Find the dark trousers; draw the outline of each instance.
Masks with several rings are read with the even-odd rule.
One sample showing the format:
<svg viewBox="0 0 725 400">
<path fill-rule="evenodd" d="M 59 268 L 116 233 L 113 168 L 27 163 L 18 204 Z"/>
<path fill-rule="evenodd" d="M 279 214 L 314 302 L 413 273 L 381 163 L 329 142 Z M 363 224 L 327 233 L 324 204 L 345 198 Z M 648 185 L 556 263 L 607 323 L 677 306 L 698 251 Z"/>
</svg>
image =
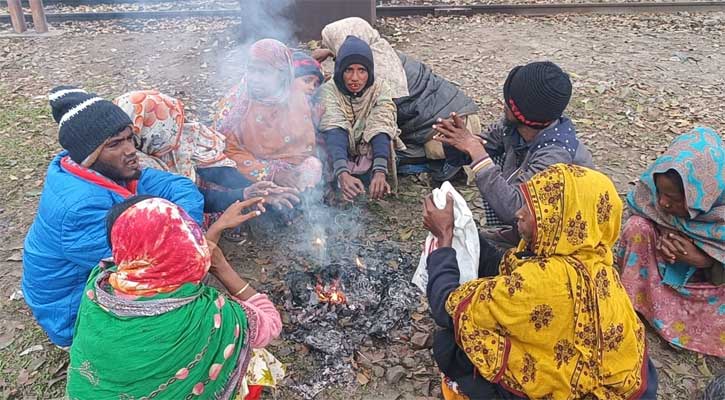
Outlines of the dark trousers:
<svg viewBox="0 0 725 400">
<path fill-rule="evenodd" d="M 205 204 L 204 211 L 208 213 L 222 212 L 234 202 L 238 200 L 243 200 L 243 190 L 253 184 L 233 167 L 212 167 L 210 168 L 197 168 L 196 172 L 203 182 L 200 189 L 204 197 Z"/>
<path fill-rule="evenodd" d="M 505 251 L 483 237 L 479 233 L 480 251 L 479 263 L 478 278 L 497 276 L 499 273 L 499 265 L 505 253 Z"/>
<path fill-rule="evenodd" d="M 479 375 L 474 366 L 470 361 L 465 353 L 456 343 L 454 333 L 451 329 L 440 329 L 434 335 L 434 344 L 433 349 L 434 357 L 442 373 L 457 383 L 461 391 L 472 400 L 497 399 L 513 400 L 521 398 L 510 393 L 497 384 L 491 383 Z M 483 237 L 479 236 L 480 246 L 480 255 L 478 277 L 490 277 L 499 275 L 499 265 L 505 252 Z"/>
</svg>

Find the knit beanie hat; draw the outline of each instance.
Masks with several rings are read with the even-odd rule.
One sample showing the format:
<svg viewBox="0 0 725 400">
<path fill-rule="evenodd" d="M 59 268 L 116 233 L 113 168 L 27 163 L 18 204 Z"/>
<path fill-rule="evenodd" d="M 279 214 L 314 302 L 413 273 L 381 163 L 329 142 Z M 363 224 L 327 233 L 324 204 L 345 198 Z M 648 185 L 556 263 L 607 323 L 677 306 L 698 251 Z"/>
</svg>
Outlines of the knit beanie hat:
<svg viewBox="0 0 725 400">
<path fill-rule="evenodd" d="M 59 141 L 62 147 L 67 150 L 71 159 L 77 163 L 83 165 L 85 160 L 92 154 L 109 138 L 117 134 L 132 123 L 128 115 L 120 108 L 109 101 L 76 87 L 68 86 L 59 86 L 51 90 L 48 97 L 54 119 L 59 125 Z"/>
<path fill-rule="evenodd" d="M 320 64 L 313 58 L 307 54 L 301 51 L 295 51 L 293 54 L 293 65 L 295 78 L 312 75 L 318 77 L 320 84 L 324 83 L 324 77 L 322 73 Z"/>
<path fill-rule="evenodd" d="M 561 116 L 567 106 L 572 94 L 572 85 L 568 75 L 558 66 L 551 62 L 534 62 L 526 65 L 513 68 L 505 81 L 503 91 L 506 104 L 520 123 L 533 128 L 542 129 Z"/>
<path fill-rule="evenodd" d="M 355 36 L 349 35 L 345 40 L 338 51 L 335 64 L 334 81 L 338 89 L 348 96 L 362 96 L 367 88 L 373 85 L 375 80 L 374 73 L 374 60 L 372 51 L 370 47 L 366 42 Z M 344 72 L 349 66 L 355 64 L 359 64 L 364 66 L 368 72 L 368 79 L 366 84 L 360 92 L 354 94 L 349 91 L 344 83 L 343 76 Z"/>
</svg>

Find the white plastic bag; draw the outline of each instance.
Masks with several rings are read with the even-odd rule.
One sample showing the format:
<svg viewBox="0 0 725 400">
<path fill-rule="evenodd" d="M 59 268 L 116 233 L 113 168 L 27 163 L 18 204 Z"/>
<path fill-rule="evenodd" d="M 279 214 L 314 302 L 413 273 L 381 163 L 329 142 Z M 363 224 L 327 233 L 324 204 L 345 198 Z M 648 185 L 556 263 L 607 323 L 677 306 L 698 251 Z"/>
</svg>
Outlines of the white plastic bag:
<svg viewBox="0 0 725 400">
<path fill-rule="evenodd" d="M 445 207 L 447 194 L 451 193 L 453 198 L 454 218 L 454 227 L 452 247 L 456 250 L 456 256 L 460 274 L 459 283 L 464 283 L 478 278 L 478 268 L 480 252 L 480 245 L 478 231 L 472 213 L 465 200 L 447 180 L 439 189 L 434 189 L 432 193 L 434 203 L 440 210 Z M 437 240 L 430 232 L 426 239 L 424 248 L 416 271 L 411 281 L 425 293 L 428 280 L 427 267 L 427 261 L 428 255 L 438 248 Z"/>
</svg>

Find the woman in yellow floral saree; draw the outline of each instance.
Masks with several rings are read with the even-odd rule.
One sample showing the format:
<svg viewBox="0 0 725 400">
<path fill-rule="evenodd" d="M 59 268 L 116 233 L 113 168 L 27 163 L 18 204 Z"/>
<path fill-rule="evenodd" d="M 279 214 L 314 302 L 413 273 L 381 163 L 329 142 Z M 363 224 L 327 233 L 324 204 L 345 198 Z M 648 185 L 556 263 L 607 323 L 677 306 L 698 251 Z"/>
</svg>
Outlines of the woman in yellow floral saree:
<svg viewBox="0 0 725 400">
<path fill-rule="evenodd" d="M 453 211 L 439 210 L 427 203 L 424 210 L 424 223 L 439 240 L 440 248 L 430 255 L 428 261 L 429 274 L 428 295 L 434 317 L 450 334 L 437 334 L 434 349 L 439 366 L 447 377 L 443 382 L 463 381 L 466 385 L 443 385 L 447 400 L 463 395 L 473 398 L 524 398 L 573 399 L 580 398 L 615 399 L 654 398 L 657 386 L 656 374 L 646 354 L 644 330 L 613 267 L 612 247 L 617 239 L 621 223 L 622 203 L 612 182 L 603 174 L 581 167 L 557 164 L 538 174 L 521 186 L 527 204 L 517 213 L 519 231 L 523 239 L 517 248 L 509 250 L 502 258 L 497 276 L 482 278 L 459 285 L 455 251 L 447 245 L 452 237 Z M 479 276 L 490 261 L 482 258 Z M 454 350 L 446 346 L 446 339 L 457 344 Z"/>
</svg>

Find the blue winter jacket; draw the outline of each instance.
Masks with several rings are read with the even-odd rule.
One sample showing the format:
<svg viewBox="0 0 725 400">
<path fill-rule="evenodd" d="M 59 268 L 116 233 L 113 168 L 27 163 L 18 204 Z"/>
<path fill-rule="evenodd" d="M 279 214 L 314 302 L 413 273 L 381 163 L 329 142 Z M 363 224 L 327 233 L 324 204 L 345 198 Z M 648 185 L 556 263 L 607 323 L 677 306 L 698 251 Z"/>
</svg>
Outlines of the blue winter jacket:
<svg viewBox="0 0 725 400">
<path fill-rule="evenodd" d="M 83 288 L 91 270 L 102 259 L 112 255 L 107 240 L 105 221 L 106 215 L 112 206 L 125 200 L 122 196 L 69 173 L 61 167 L 60 159 L 68 153 L 62 152 L 50 163 L 35 219 L 25 239 L 23 261 L 22 289 L 25 300 L 38 322 L 54 344 L 61 346 L 71 346 L 74 326 Z M 203 216 L 203 197 L 193 182 L 184 177 L 152 169 L 144 169 L 138 182 L 137 193 L 158 196 L 173 202 L 185 209 L 190 216 L 200 223 Z"/>
</svg>

